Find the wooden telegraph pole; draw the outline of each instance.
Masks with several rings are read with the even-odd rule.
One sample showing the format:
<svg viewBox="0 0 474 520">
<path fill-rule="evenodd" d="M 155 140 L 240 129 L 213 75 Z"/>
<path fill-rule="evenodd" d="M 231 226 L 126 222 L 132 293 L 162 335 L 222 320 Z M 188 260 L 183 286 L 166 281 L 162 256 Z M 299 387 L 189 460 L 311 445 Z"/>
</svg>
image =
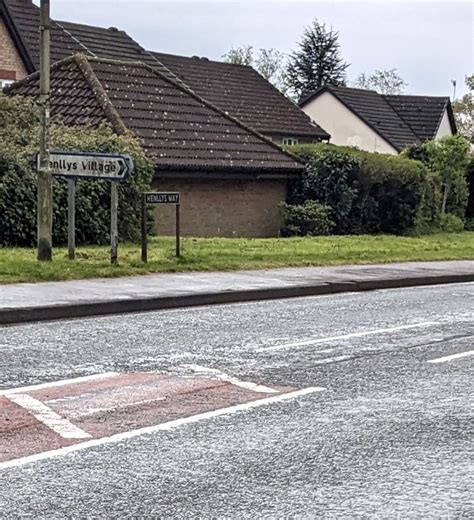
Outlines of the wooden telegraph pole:
<svg viewBox="0 0 474 520">
<path fill-rule="evenodd" d="M 37 239 L 38 245 L 37 257 L 39 261 L 52 261 L 52 177 L 50 172 L 49 155 L 50 96 L 50 0 L 41 0 L 40 9 L 40 99 L 40 119 L 41 127 L 40 136 L 39 165 L 37 179 Z"/>
</svg>

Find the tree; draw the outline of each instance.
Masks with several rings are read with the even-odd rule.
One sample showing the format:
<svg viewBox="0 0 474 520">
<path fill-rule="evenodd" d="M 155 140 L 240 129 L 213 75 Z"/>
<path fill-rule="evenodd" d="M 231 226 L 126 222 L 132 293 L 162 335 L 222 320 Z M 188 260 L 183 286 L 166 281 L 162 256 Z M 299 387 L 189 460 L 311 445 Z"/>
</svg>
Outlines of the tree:
<svg viewBox="0 0 474 520">
<path fill-rule="evenodd" d="M 341 59 L 340 53 L 339 34 L 331 28 L 327 28 L 325 24 L 315 19 L 310 26 L 305 29 L 303 36 L 298 45 L 299 49 L 291 53 L 286 72 L 286 81 L 291 92 L 295 97 L 300 98 L 306 93 L 312 92 L 325 85 L 346 85 L 346 69 L 350 66 Z"/>
<path fill-rule="evenodd" d="M 261 48 L 256 54 L 252 46 L 243 46 L 235 49 L 232 49 L 222 56 L 226 62 L 241 65 L 251 66 L 256 70 L 267 80 L 271 83 L 283 93 L 285 93 L 286 87 L 284 80 L 284 71 L 285 55 L 281 52 L 273 48 L 267 49 Z"/>
<path fill-rule="evenodd" d="M 451 212 L 448 201 L 448 197 L 459 199 L 455 201 L 450 205 L 459 209 L 459 218 L 464 217 L 468 196 L 468 190 L 466 176 L 466 168 L 469 161 L 469 143 L 460 135 L 446 136 L 438 140 L 428 141 L 423 145 L 426 151 L 430 167 L 441 175 L 443 181 L 444 189 L 443 200 L 441 210 L 442 213 Z"/>
<path fill-rule="evenodd" d="M 474 143 L 474 74 L 465 77 L 465 82 L 469 90 L 469 92 L 459 99 L 456 99 L 453 103 L 453 110 L 457 126 L 459 133 L 472 143 Z"/>
<path fill-rule="evenodd" d="M 361 73 L 354 82 L 353 85 L 358 88 L 374 90 L 381 94 L 390 95 L 398 95 L 403 93 L 407 84 L 396 71 L 396 69 L 383 69 L 381 70 L 376 70 L 370 74 Z"/>
<path fill-rule="evenodd" d="M 225 62 L 234 64 L 239 65 L 252 66 L 254 63 L 254 51 L 252 46 L 243 46 L 235 49 L 233 48 L 226 53 L 222 57 Z"/>
</svg>

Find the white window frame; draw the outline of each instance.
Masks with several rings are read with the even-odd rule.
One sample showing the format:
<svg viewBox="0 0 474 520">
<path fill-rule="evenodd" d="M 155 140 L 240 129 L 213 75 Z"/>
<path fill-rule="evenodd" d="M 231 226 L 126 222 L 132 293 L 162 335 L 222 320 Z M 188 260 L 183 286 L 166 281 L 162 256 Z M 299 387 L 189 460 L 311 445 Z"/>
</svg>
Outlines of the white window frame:
<svg viewBox="0 0 474 520">
<path fill-rule="evenodd" d="M 283 138 L 282 141 L 284 146 L 292 146 L 297 145 L 299 144 L 299 140 L 297 138 L 291 137 L 285 137 L 287 138 Z"/>
</svg>

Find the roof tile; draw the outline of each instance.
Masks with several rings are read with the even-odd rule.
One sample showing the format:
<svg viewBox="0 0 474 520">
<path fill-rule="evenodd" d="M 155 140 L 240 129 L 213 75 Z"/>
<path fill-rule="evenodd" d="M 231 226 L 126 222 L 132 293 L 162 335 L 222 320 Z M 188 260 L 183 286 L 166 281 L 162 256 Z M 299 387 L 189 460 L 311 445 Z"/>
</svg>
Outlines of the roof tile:
<svg viewBox="0 0 474 520">
<path fill-rule="evenodd" d="M 158 168 L 177 170 L 192 170 L 222 169 L 226 171 L 244 170 L 249 172 L 290 174 L 301 171 L 303 167 L 292 155 L 285 152 L 273 143 L 150 67 L 140 62 L 120 62 L 86 57 L 81 55 L 53 64 L 51 76 L 52 117 L 60 117 L 69 124 L 98 124 L 107 119 L 103 106 L 92 86 L 92 81 L 98 82 L 127 128 L 143 140 L 144 147 L 153 158 Z M 34 74 L 6 89 L 9 95 L 38 96 L 38 74 Z M 75 83 L 73 88 L 66 87 L 71 80 Z"/>
</svg>

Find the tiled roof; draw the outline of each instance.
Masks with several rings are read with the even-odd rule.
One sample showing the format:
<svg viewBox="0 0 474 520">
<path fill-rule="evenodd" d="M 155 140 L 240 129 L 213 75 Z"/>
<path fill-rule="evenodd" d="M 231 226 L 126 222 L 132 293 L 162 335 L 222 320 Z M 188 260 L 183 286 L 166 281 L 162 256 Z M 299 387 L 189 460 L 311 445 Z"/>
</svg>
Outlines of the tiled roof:
<svg viewBox="0 0 474 520">
<path fill-rule="evenodd" d="M 268 174 L 275 173 L 289 174 L 301 171 L 303 167 L 295 158 L 270 141 L 184 88 L 161 73 L 141 62 L 121 62 L 76 55 L 53 65 L 51 74 L 52 96 L 52 116 L 62 118 L 69 124 L 83 124 L 90 121 L 94 126 L 105 120 L 111 121 L 115 127 L 126 128 L 142 139 L 146 150 L 153 157 L 158 169 L 205 171 L 216 170 L 221 172 L 240 171 Z M 6 89 L 8 95 L 23 95 L 36 97 L 38 93 L 38 74 L 34 74 Z"/>
<path fill-rule="evenodd" d="M 308 116 L 251 67 L 224 63 L 196 57 L 193 58 L 153 52 L 151 53 L 195 92 L 212 103 L 263 134 L 284 137 L 305 137 L 317 139 L 329 139 L 329 135 L 312 121 Z"/>
<path fill-rule="evenodd" d="M 407 124 L 400 117 L 383 97 L 374 91 L 344 87 L 328 86 L 321 89 L 321 92 L 327 88 L 330 92 L 388 142 L 397 150 L 399 151 L 408 145 L 418 143 L 419 139 Z"/>
<path fill-rule="evenodd" d="M 435 138 L 444 112 L 448 109 L 448 115 L 453 133 L 457 132 L 449 98 L 443 97 L 396 95 L 381 95 L 374 91 L 354 88 L 330 86 L 326 86 L 300 100 L 300 106 L 302 107 L 324 92 L 329 91 L 347 107 L 388 142 L 399 151 L 406 146 L 425 140 Z"/>
<path fill-rule="evenodd" d="M 191 58 L 159 53 L 149 53 L 123 31 L 112 28 L 102 28 L 67 22 L 53 21 L 51 32 L 51 62 L 59 61 L 75 53 L 81 53 L 94 57 L 121 60 L 140 60 L 168 75 L 174 80 L 187 86 L 197 94 L 256 130 L 268 136 L 281 137 L 298 137 L 318 140 L 329 139 L 329 135 L 252 68 L 207 60 L 202 58 Z M 31 64 L 30 73 L 39 68 L 39 8 L 33 4 L 31 0 L 0 0 L 6 5 Z"/>
<path fill-rule="evenodd" d="M 156 59 L 136 42 L 126 33 L 115 28 L 103 28 L 61 21 L 51 21 L 51 59 L 53 63 L 61 60 L 76 53 L 81 53 L 95 57 L 110 59 L 131 60 L 140 60 L 150 64 L 159 65 Z M 31 72 L 39 69 L 39 35 L 40 9 L 29 0 L 0 0 L 6 7 L 20 38 L 26 49 L 33 66 Z"/>
<path fill-rule="evenodd" d="M 384 97 L 392 107 L 412 129 L 421 140 L 433 139 L 436 135 L 442 118 L 445 111 L 450 105 L 449 97 L 436 97 L 420 96 L 398 95 L 385 95 Z"/>
</svg>

